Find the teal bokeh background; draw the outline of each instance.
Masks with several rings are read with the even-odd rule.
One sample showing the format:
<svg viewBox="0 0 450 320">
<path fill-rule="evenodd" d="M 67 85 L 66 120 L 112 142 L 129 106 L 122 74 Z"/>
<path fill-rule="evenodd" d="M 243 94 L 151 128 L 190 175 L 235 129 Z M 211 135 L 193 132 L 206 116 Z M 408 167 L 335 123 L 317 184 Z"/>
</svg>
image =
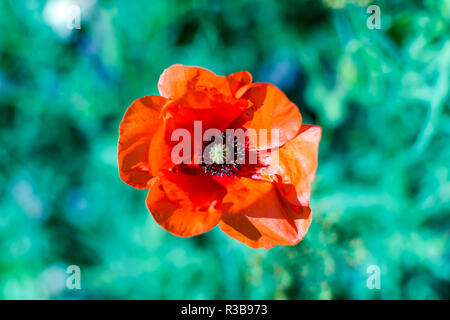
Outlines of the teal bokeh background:
<svg viewBox="0 0 450 320">
<path fill-rule="evenodd" d="M 366 28 L 368 1 L 94 1 L 2 0 L 0 8 L 0 299 L 103 299 L 107 298 L 182 299 L 450 299 L 450 143 L 449 77 L 450 68 L 450 0 L 405 1 L 374 1 L 381 9 L 381 31 Z M 218 228 L 198 237 L 183 239 L 172 236 L 154 223 L 145 206 L 146 192 L 133 189 L 119 179 L 117 167 L 118 125 L 127 107 L 135 98 L 156 93 L 159 73 L 174 63 L 203 66 L 221 75 L 247 69 L 257 81 L 272 82 L 281 88 L 300 108 L 305 122 L 323 127 L 318 169 L 311 201 L 314 220 L 306 237 L 297 247 L 279 247 L 269 250 L 253 250 L 225 235 Z M 63 11 L 73 2 L 81 6 L 81 29 L 68 30 Z M 67 290 L 65 270 L 70 264 L 81 267 L 81 290 Z M 369 265 L 378 265 L 381 271 L 381 290 L 370 290 L 366 284 Z"/>
</svg>

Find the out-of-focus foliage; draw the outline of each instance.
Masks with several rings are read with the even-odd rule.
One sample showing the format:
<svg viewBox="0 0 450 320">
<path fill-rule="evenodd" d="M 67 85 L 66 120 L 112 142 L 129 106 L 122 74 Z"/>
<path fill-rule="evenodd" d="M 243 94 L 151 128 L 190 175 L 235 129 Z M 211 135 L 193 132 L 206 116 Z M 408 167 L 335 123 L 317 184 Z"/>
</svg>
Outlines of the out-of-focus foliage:
<svg viewBox="0 0 450 320">
<path fill-rule="evenodd" d="M 450 33 L 450 0 L 406 1 L 395 0 L 375 2 L 381 9 L 381 31 L 366 28 L 368 1 L 317 0 L 303 1 L 126 1 L 2 0 L 0 8 L 0 298 L 43 298 L 254 299 L 345 299 L 450 298 L 450 113 L 449 109 Z M 163 69 L 175 63 L 203 66 L 221 75 L 248 69 L 257 81 L 276 83 L 300 108 L 305 122 L 323 126 L 318 172 L 311 201 L 314 218 L 308 235 L 298 246 L 254 251 L 223 234 L 218 228 L 202 236 L 185 239 L 172 236 L 154 223 L 145 206 L 146 192 L 133 189 L 119 180 L 116 158 L 119 120 L 135 98 L 157 93 L 157 80 Z M 63 11 L 74 2 L 81 5 L 81 29 L 68 30 Z M 66 268 L 70 265 L 80 265 L 82 290 L 66 289 Z M 381 267 L 381 290 L 368 290 L 366 269 L 372 264 Z"/>
</svg>

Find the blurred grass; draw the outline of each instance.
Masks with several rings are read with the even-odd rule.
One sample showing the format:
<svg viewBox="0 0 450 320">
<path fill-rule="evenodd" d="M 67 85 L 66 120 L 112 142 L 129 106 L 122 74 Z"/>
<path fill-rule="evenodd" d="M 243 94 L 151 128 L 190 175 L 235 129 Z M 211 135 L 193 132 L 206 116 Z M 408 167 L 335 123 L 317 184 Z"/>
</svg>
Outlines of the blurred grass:
<svg viewBox="0 0 450 320">
<path fill-rule="evenodd" d="M 450 0 L 407 1 L 380 1 L 382 30 L 369 30 L 366 26 L 366 1 L 166 1 L 137 2 L 127 1 L 68 1 L 7 0 L 0 2 L 0 236 L 0 299 L 74 298 L 223 299 L 450 299 L 450 252 L 448 244 L 450 221 L 450 123 L 449 100 L 450 41 Z M 269 250 L 252 250 L 216 230 L 188 240 L 175 237 L 159 228 L 145 209 L 145 191 L 137 191 L 121 182 L 117 172 L 116 148 L 119 122 L 129 104 L 138 97 L 157 93 L 157 80 L 163 69 L 175 63 L 204 66 L 221 75 L 248 69 L 256 80 L 277 84 L 300 108 L 305 122 L 323 126 L 319 166 L 311 200 L 314 219 L 307 237 L 296 247 L 279 247 Z M 82 10 L 81 30 L 69 30 L 59 18 L 56 3 L 80 3 Z M 65 289 L 66 267 L 73 264 L 82 267 L 82 291 Z M 368 290 L 366 268 L 373 264 L 381 267 L 381 290 Z"/>
</svg>

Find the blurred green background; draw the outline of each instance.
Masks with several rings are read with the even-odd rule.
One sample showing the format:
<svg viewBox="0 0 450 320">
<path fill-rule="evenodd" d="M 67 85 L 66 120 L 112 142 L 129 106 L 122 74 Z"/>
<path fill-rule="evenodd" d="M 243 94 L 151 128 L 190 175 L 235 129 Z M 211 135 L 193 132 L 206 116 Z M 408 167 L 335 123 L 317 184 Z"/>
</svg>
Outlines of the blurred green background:
<svg viewBox="0 0 450 320">
<path fill-rule="evenodd" d="M 0 299 L 360 299 L 450 299 L 450 105 L 449 101 L 450 59 L 450 0 L 400 1 L 375 1 L 381 8 L 381 31 L 366 28 L 368 1 L 323 0 L 291 1 L 132 1 L 1 0 L 0 11 Z M 311 201 L 313 222 L 305 239 L 298 246 L 253 250 L 225 235 L 217 228 L 201 236 L 185 239 L 174 237 L 156 224 L 145 207 L 146 192 L 133 189 L 120 180 L 117 167 L 118 126 L 127 107 L 135 98 L 157 93 L 157 80 L 163 69 L 175 63 L 202 66 L 222 75 L 246 69 L 253 74 L 254 80 L 275 83 L 298 105 L 306 122 L 323 127 L 318 169 Z M 70 265 L 81 266 L 81 290 L 66 289 L 66 268 Z M 74 2 L 81 7 L 81 29 L 67 29 L 65 13 Z M 370 264 L 381 267 L 381 289 L 370 290 L 366 284 Z"/>
</svg>

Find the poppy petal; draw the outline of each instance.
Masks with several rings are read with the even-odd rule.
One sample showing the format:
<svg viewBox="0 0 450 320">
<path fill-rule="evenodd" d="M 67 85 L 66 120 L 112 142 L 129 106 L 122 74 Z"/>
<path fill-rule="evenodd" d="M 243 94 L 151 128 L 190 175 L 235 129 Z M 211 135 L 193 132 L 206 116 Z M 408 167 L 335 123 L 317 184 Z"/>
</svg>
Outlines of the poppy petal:
<svg viewBox="0 0 450 320">
<path fill-rule="evenodd" d="M 318 150 L 321 137 L 321 127 L 310 125 L 302 125 L 300 132 L 297 137 L 287 143 L 279 149 L 273 151 L 278 153 L 278 163 L 274 163 L 273 158 L 270 152 L 266 154 L 266 157 L 261 157 L 261 161 L 268 166 L 260 168 L 260 172 L 253 177 L 271 181 L 276 182 L 280 192 L 290 202 L 295 205 L 302 206 L 309 206 L 310 190 L 310 183 L 314 180 L 316 171 L 318 164 Z"/>
<path fill-rule="evenodd" d="M 187 66 L 177 64 L 171 66 L 163 71 L 158 82 L 158 88 L 161 95 L 169 99 L 176 100 L 182 99 L 187 95 L 193 94 L 197 91 L 214 90 L 223 95 L 227 96 L 231 96 L 230 88 L 226 77 L 216 75 L 210 71 L 201 67 Z"/>
<path fill-rule="evenodd" d="M 234 98 L 236 92 L 243 86 L 250 84 L 252 80 L 251 74 L 245 71 L 236 72 L 227 76 L 219 76 L 208 70 L 203 68 L 176 64 L 164 70 L 160 77 L 158 84 L 158 88 L 161 95 L 172 100 L 179 100 L 179 103 L 184 103 L 193 108 L 201 108 L 222 106 L 222 102 L 229 103 L 230 99 Z"/>
<path fill-rule="evenodd" d="M 203 175 L 191 175 L 175 172 L 166 172 L 164 176 L 156 177 L 152 179 L 152 184 L 148 194 L 146 202 L 149 210 L 156 221 L 161 227 L 175 235 L 183 237 L 188 237 L 197 235 L 206 232 L 218 224 L 221 218 L 221 213 L 215 207 L 223 196 L 225 192 L 222 187 L 209 176 Z"/>
<path fill-rule="evenodd" d="M 149 148 L 149 161 L 151 172 L 155 175 L 162 175 L 163 170 L 169 170 L 173 168 L 175 164 L 172 160 L 171 154 L 172 150 L 172 145 L 167 139 L 165 127 L 165 123 L 158 127 L 158 128 L 154 135 Z"/>
<path fill-rule="evenodd" d="M 294 245 L 301 241 L 306 233 L 311 222 L 311 213 L 308 207 L 302 208 L 301 212 L 296 212 L 288 205 L 286 201 L 279 193 L 275 186 L 269 182 L 260 181 L 255 184 L 262 184 L 260 188 L 265 191 L 257 201 L 254 201 L 237 213 L 224 214 L 219 225 L 222 230 L 230 236 L 240 241 L 253 248 L 264 248 L 268 249 L 276 245 Z"/>
<path fill-rule="evenodd" d="M 275 86 L 271 84 L 261 83 L 255 83 L 242 87 L 236 94 L 237 98 L 244 98 L 249 100 L 253 105 L 241 115 L 241 119 L 236 119 L 234 125 L 243 127 L 249 129 L 254 129 L 258 139 L 257 150 L 264 150 L 279 147 L 294 138 L 298 133 L 301 126 L 302 118 L 297 106 L 287 98 L 283 92 Z M 278 133 L 278 137 L 270 131 L 275 129 Z M 260 129 L 265 129 L 267 133 L 266 138 L 261 135 L 266 134 Z"/>
<path fill-rule="evenodd" d="M 252 205 L 252 203 L 260 201 L 266 194 L 270 193 L 273 187 L 270 183 L 254 180 L 246 177 L 234 176 L 223 176 L 217 177 L 217 176 L 213 178 L 220 184 L 221 184 L 226 191 L 226 195 L 222 198 L 222 203 L 218 204 L 217 208 L 222 211 L 231 214 L 236 213 Z"/>
<path fill-rule="evenodd" d="M 119 172 L 121 179 L 126 183 L 138 189 L 148 188 L 148 183 L 152 176 L 149 163 L 148 164 L 149 146 L 158 127 L 160 122 L 159 116 L 161 110 L 168 100 L 159 96 L 147 96 L 134 101 L 127 110 L 123 118 L 119 128 L 118 156 Z"/>
<path fill-rule="evenodd" d="M 252 81 L 252 76 L 249 72 L 245 71 L 241 71 L 229 75 L 227 76 L 227 80 L 228 80 L 231 92 L 233 95 L 242 87 L 251 83 Z"/>
</svg>

